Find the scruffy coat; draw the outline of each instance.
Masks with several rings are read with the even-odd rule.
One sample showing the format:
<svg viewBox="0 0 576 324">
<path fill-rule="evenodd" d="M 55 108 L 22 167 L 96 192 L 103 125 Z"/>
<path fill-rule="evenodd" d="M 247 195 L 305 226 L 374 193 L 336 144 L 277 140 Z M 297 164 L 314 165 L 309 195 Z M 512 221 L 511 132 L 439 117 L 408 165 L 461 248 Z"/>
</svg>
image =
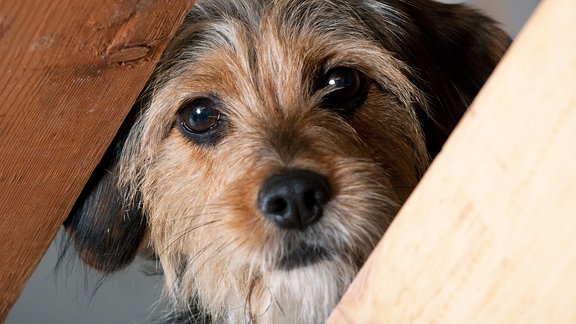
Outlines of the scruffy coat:
<svg viewBox="0 0 576 324">
<path fill-rule="evenodd" d="M 319 323 L 325 320 L 381 236 L 507 48 L 511 40 L 491 19 L 463 5 L 449 5 L 426 0 L 198 0 L 161 60 L 151 80 L 112 147 L 93 176 L 65 225 L 82 260 L 101 271 L 112 272 L 125 266 L 145 247 L 151 248 L 164 270 L 166 293 L 175 311 L 168 321 L 203 322 Z M 261 204 L 263 187 L 278 173 L 316 174 L 326 186 L 323 201 L 313 203 L 321 209 L 309 223 L 291 227 L 272 218 Z"/>
</svg>

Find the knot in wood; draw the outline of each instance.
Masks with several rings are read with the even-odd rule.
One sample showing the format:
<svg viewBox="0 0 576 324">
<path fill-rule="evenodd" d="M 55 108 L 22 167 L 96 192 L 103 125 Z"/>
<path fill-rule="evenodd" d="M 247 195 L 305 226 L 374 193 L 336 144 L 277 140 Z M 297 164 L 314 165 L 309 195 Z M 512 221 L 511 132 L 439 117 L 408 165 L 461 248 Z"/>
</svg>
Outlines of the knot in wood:
<svg viewBox="0 0 576 324">
<path fill-rule="evenodd" d="M 149 53 L 151 48 L 146 45 L 134 45 L 132 46 L 126 46 L 111 48 L 108 52 L 106 56 L 106 60 L 111 64 L 119 64 L 139 60 L 147 57 Z"/>
</svg>

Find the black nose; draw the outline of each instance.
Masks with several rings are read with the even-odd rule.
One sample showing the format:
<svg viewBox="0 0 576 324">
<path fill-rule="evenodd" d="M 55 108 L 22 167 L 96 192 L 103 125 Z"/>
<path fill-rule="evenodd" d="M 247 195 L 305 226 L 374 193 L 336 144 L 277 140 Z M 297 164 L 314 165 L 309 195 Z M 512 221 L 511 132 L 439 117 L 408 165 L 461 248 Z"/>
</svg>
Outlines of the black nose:
<svg viewBox="0 0 576 324">
<path fill-rule="evenodd" d="M 286 229 L 303 229 L 319 220 L 323 215 L 325 204 L 330 200 L 331 190 L 327 179 L 321 175 L 312 171 L 296 169 L 297 170 L 290 170 L 275 174 L 268 178 L 261 187 L 258 197 L 258 205 L 262 212 L 279 226 Z"/>
</svg>

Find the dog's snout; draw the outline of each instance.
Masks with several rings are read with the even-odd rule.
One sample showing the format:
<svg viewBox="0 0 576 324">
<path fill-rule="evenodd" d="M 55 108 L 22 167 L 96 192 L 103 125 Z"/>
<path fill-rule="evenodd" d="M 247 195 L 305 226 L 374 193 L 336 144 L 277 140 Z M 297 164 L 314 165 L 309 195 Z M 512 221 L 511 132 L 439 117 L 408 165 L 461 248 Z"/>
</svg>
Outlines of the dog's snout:
<svg viewBox="0 0 576 324">
<path fill-rule="evenodd" d="M 313 171 L 296 169 L 298 170 L 290 170 L 275 174 L 268 178 L 264 183 L 260 189 L 257 202 L 259 207 L 266 217 L 270 218 L 279 226 L 286 229 L 303 229 L 319 220 L 322 217 L 326 203 L 330 200 L 331 190 L 328 180 L 323 176 Z"/>
</svg>

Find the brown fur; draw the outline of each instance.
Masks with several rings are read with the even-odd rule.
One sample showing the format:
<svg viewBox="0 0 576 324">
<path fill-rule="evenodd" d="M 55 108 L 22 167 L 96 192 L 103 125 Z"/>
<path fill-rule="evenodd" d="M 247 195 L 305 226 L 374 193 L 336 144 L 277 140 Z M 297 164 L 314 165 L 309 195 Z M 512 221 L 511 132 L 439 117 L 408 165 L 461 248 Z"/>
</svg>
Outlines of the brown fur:
<svg viewBox="0 0 576 324">
<path fill-rule="evenodd" d="M 351 1 L 289 0 L 236 2 L 199 0 L 165 55 L 145 93 L 135 123 L 128 127 L 128 136 L 119 136 L 119 148 L 110 160 L 118 180 L 118 194 L 133 207 L 122 217 L 86 213 L 111 199 L 89 204 L 81 200 L 68 222 L 68 229 L 83 258 L 102 270 L 111 271 L 131 261 L 134 253 L 122 253 L 125 247 L 141 245 L 142 237 L 123 242 L 121 232 L 102 245 L 97 233 L 86 236 L 84 229 L 103 224 L 99 217 L 118 226 L 125 217 L 144 217 L 149 240 L 164 269 L 167 293 L 177 312 L 188 313 L 193 302 L 214 322 L 313 323 L 324 321 L 379 239 L 506 48 L 510 39 L 485 17 L 461 5 L 443 5 L 424 0 Z M 303 230 L 286 230 L 264 216 L 256 201 L 265 180 L 280 172 L 295 169 L 311 170 L 327 179 L 332 193 L 320 220 Z M 341 66 L 359 71 L 365 78 L 365 91 L 358 107 L 350 111 L 324 103 L 331 90 L 318 83 L 327 72 Z M 196 98 L 211 98 L 222 114 L 217 134 L 207 142 L 191 139 L 177 122 L 183 106 Z M 288 270 L 277 268 L 283 257 L 294 253 L 304 243 L 322 247 L 330 255 L 329 259 Z M 185 315 L 178 320 L 193 321 L 192 315 Z M 114 252 L 103 257 L 112 244 Z M 85 197 L 93 195 L 88 187 Z"/>
</svg>

